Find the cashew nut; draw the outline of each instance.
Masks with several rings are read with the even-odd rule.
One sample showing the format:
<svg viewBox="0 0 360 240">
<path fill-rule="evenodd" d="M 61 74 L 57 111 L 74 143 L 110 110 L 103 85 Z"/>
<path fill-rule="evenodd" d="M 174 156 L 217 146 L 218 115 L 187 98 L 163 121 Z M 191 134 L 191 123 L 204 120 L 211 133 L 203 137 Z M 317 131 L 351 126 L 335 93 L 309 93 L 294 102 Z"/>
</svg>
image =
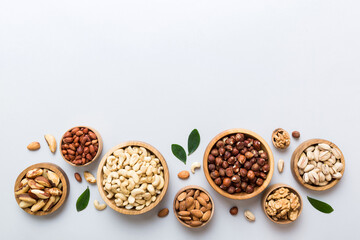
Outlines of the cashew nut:
<svg viewBox="0 0 360 240">
<path fill-rule="evenodd" d="M 101 204 L 97 201 L 99 200 L 94 200 L 94 205 L 96 209 L 100 211 L 104 210 L 107 206 L 106 204 Z"/>
<path fill-rule="evenodd" d="M 202 167 L 200 166 L 202 165 L 198 162 L 193 162 L 195 163 L 192 163 L 191 167 L 191 171 L 194 175 L 195 172 L 195 169 L 198 168 Z"/>
</svg>

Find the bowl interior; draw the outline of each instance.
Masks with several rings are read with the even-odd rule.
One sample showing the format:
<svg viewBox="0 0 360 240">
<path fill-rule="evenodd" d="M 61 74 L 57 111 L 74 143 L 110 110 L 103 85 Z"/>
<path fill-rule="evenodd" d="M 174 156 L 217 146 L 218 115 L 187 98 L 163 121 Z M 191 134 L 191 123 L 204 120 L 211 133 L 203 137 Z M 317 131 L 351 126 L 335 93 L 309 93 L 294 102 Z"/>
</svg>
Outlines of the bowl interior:
<svg viewBox="0 0 360 240">
<path fill-rule="evenodd" d="M 65 172 L 58 166 L 54 164 L 50 163 L 39 163 L 28 167 L 19 174 L 16 180 L 14 188 L 14 192 L 15 192 L 20 183 L 23 178 L 25 178 L 27 172 L 32 169 L 37 168 L 43 168 L 51 170 L 59 176 L 61 181 L 63 185 L 62 192 L 63 193 L 60 199 L 54 207 L 52 207 L 50 211 L 46 212 L 42 211 L 32 212 L 29 208 L 23 209 L 26 212 L 32 215 L 42 216 L 50 214 L 54 212 L 62 206 L 66 199 L 69 191 L 69 187 L 70 187 L 68 178 Z M 19 205 L 20 201 L 15 195 L 15 199 Z"/>
<path fill-rule="evenodd" d="M 168 187 L 169 181 L 169 171 L 166 162 L 164 158 L 159 151 L 150 145 L 146 143 L 138 141 L 129 141 L 118 145 L 109 150 L 104 156 L 101 161 L 98 168 L 97 175 L 97 183 L 100 194 L 103 199 L 106 203 L 108 205 L 114 210 L 123 214 L 130 215 L 136 215 L 144 213 L 149 211 L 155 207 L 162 200 L 166 193 Z M 159 159 L 164 169 L 164 177 L 165 183 L 161 193 L 157 195 L 157 199 L 148 206 L 140 210 L 130 209 L 130 210 L 120 207 L 116 206 L 114 198 L 110 199 L 106 197 L 107 194 L 104 189 L 102 184 L 103 180 L 103 167 L 105 164 L 108 156 L 109 156 L 115 151 L 119 149 L 128 147 L 129 146 L 134 146 L 143 147 L 150 151 Z"/>
<path fill-rule="evenodd" d="M 63 135 L 60 141 L 60 153 L 63 159 L 69 164 L 73 166 L 78 167 L 86 166 L 94 162 L 101 154 L 103 147 L 103 142 L 101 136 L 98 131 L 91 127 L 85 126 L 76 126 L 67 130 Z M 62 149 L 61 149 L 64 136 L 66 132 L 70 131 L 75 128 L 80 128 L 82 127 L 87 128 L 93 132 L 94 132 L 98 139 L 98 144 L 99 144 L 97 153 L 93 159 L 89 162 L 85 164 L 81 165 L 78 165 L 74 164 L 66 159 L 62 152 Z"/>
<path fill-rule="evenodd" d="M 288 188 L 290 191 L 291 192 L 298 196 L 300 204 L 300 207 L 298 217 L 294 220 L 296 221 L 299 217 L 302 211 L 303 203 L 301 196 L 295 189 L 288 185 L 284 184 L 275 184 L 271 186 L 270 186 L 263 195 L 262 198 L 262 207 L 265 214 L 272 222 L 279 224 L 287 224 L 295 221 L 288 220 L 284 220 L 282 219 L 277 221 L 273 219 L 267 214 L 265 206 L 266 200 L 271 193 L 278 189 L 282 187 Z"/>
<path fill-rule="evenodd" d="M 208 145 L 206 149 L 204 154 L 203 165 L 204 172 L 207 180 L 212 187 L 219 193 L 224 196 L 228 198 L 242 200 L 251 198 L 257 195 L 263 191 L 267 187 L 270 182 L 273 175 L 274 169 L 274 161 L 272 152 L 269 146 L 263 138 L 257 134 L 251 131 L 244 129 L 231 129 L 223 132 L 214 137 Z M 208 157 L 212 148 L 216 143 L 218 141 L 229 135 L 235 134 L 238 133 L 243 133 L 246 137 L 250 137 L 259 140 L 261 143 L 261 150 L 267 153 L 268 157 L 268 161 L 270 166 L 270 169 L 264 182 L 262 186 L 256 187 L 253 193 L 249 194 L 244 192 L 231 194 L 221 189 L 213 180 L 210 176 L 208 168 Z"/>
<path fill-rule="evenodd" d="M 214 202 L 210 194 L 203 188 L 199 186 L 195 185 L 190 185 L 180 189 L 176 194 L 174 198 L 173 204 L 173 208 L 174 214 L 178 221 L 183 225 L 190 228 L 197 228 L 205 226 L 208 222 L 210 222 L 213 216 L 215 207 Z M 210 218 L 205 222 L 201 225 L 197 227 L 194 227 L 187 224 L 179 218 L 175 207 L 176 201 L 178 196 L 183 192 L 190 189 L 199 190 L 205 193 L 209 197 L 210 201 L 212 204 L 212 208 Z"/>
<path fill-rule="evenodd" d="M 321 143 L 325 143 L 329 145 L 334 148 L 336 148 L 340 151 L 341 157 L 340 161 L 343 165 L 343 170 L 342 168 L 341 174 L 344 175 L 345 167 L 345 161 L 344 156 L 340 149 L 333 143 L 327 140 L 321 139 L 311 139 L 304 142 L 297 147 L 293 153 L 291 159 L 291 167 L 292 173 L 296 180 L 303 186 L 309 189 L 317 191 L 321 191 L 329 189 L 336 185 L 341 179 L 334 179 L 328 184 L 324 186 L 319 186 L 308 184 L 304 182 L 302 177 L 299 172 L 297 165 L 297 161 L 299 160 L 300 156 L 304 150 L 310 146 Z"/>
</svg>

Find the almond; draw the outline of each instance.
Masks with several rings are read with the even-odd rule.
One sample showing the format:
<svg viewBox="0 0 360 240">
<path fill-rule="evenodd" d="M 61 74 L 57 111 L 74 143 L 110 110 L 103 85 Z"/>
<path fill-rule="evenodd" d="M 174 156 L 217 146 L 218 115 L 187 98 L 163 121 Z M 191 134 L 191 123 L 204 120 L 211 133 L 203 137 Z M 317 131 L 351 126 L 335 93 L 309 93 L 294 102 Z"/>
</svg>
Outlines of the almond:
<svg viewBox="0 0 360 240">
<path fill-rule="evenodd" d="M 208 195 L 203 192 L 201 192 L 200 195 L 201 199 L 202 197 L 207 203 L 209 200 L 209 199 Z"/>
<path fill-rule="evenodd" d="M 40 149 L 40 143 L 38 142 L 34 142 L 30 143 L 27 147 L 28 150 L 34 151 Z"/>
<path fill-rule="evenodd" d="M 211 215 L 211 211 L 206 211 L 203 215 L 201 219 L 203 221 L 208 221 Z"/>
<path fill-rule="evenodd" d="M 178 214 L 180 216 L 190 216 L 190 212 L 188 211 L 179 211 Z"/>
<path fill-rule="evenodd" d="M 191 197 L 189 197 L 185 199 L 185 206 L 186 208 L 190 208 L 194 203 L 194 199 Z"/>
<path fill-rule="evenodd" d="M 199 203 L 203 206 L 207 207 L 207 203 L 206 202 L 203 198 L 199 196 L 197 199 Z"/>
<path fill-rule="evenodd" d="M 182 201 L 186 198 L 186 192 L 182 192 L 182 193 L 178 195 L 177 200 L 181 202 Z"/>
<path fill-rule="evenodd" d="M 182 171 L 178 173 L 178 177 L 181 179 L 185 179 L 189 178 L 190 174 L 188 171 L 184 170 L 185 171 Z"/>
<path fill-rule="evenodd" d="M 161 210 L 158 212 L 158 217 L 164 217 L 168 215 L 169 211 L 169 209 L 167 208 L 165 208 Z"/>
<path fill-rule="evenodd" d="M 200 221 L 191 221 L 189 225 L 193 227 L 197 227 L 202 225 L 202 222 Z"/>
<path fill-rule="evenodd" d="M 201 218 L 203 215 L 202 211 L 194 209 L 195 210 L 192 210 L 190 211 L 191 215 L 192 215 L 198 218 Z"/>
</svg>

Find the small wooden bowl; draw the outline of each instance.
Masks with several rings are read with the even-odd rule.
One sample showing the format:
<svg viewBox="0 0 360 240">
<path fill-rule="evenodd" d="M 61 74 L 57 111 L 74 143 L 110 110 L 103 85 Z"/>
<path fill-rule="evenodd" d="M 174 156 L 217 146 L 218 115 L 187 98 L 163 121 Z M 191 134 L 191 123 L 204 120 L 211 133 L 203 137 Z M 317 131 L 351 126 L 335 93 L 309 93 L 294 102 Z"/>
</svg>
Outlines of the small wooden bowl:
<svg viewBox="0 0 360 240">
<path fill-rule="evenodd" d="M 158 150 L 149 144 L 143 142 L 137 141 L 127 141 L 116 146 L 109 150 L 103 157 L 98 167 L 97 176 L 97 185 L 101 196 L 105 203 L 109 206 L 114 210 L 120 213 L 127 215 L 137 215 L 145 213 L 149 211 L 158 205 L 161 201 L 165 195 L 167 191 L 169 183 L 169 172 L 167 164 L 164 158 Z M 116 206 L 115 199 L 108 199 L 106 196 L 107 194 L 104 189 L 103 184 L 103 167 L 105 164 L 108 157 L 115 151 L 119 149 L 129 147 L 127 146 L 132 146 L 143 147 L 148 150 L 152 152 L 160 161 L 164 169 L 164 177 L 165 183 L 163 188 L 160 194 L 158 195 L 156 200 L 148 206 L 140 210 L 130 209 L 130 210 Z"/>
<path fill-rule="evenodd" d="M 327 140 L 319 139 L 311 139 L 304 142 L 297 147 L 293 153 L 291 159 L 291 167 L 292 173 L 296 180 L 303 186 L 309 189 L 317 191 L 323 191 L 331 188 L 337 184 L 341 179 L 334 179 L 328 184 L 324 186 L 318 186 L 305 183 L 302 177 L 299 172 L 297 165 L 297 161 L 298 161 L 302 152 L 310 146 L 321 143 L 325 143 L 329 145 L 334 148 L 338 149 L 341 155 L 341 159 L 340 160 L 343 165 L 343 170 L 342 168 L 341 174 L 344 175 L 345 167 L 345 161 L 344 156 L 340 149 L 333 143 Z"/>
<path fill-rule="evenodd" d="M 269 188 L 268 187 L 264 193 L 263 193 L 261 202 L 264 213 L 272 222 L 279 224 L 287 224 L 295 221 L 299 218 L 302 211 L 303 203 L 301 196 L 295 189 L 285 184 L 274 184 L 273 186 L 272 184 Z M 280 220 L 276 221 L 269 216 L 266 212 L 265 206 L 266 202 L 266 200 L 271 193 L 277 189 L 283 187 L 287 188 L 293 193 L 299 197 L 300 207 L 299 211 L 298 216 L 294 221 L 289 220 Z"/>
<path fill-rule="evenodd" d="M 28 171 L 35 168 L 45 168 L 50 170 L 57 174 L 60 178 L 62 185 L 63 183 L 62 191 L 62 195 L 60 199 L 56 204 L 55 206 L 50 209 L 50 211 L 46 212 L 42 211 L 32 212 L 29 208 L 23 209 L 26 212 L 32 215 L 40 216 L 44 216 L 50 214 L 54 212 L 62 206 L 66 199 L 68 195 L 69 189 L 70 187 L 68 178 L 65 172 L 58 166 L 54 164 L 50 163 L 39 163 L 28 167 L 20 173 L 16 180 L 14 188 L 14 194 L 22 179 L 24 179 Z M 19 205 L 20 201 L 15 194 L 15 199 Z"/>
<path fill-rule="evenodd" d="M 285 150 L 290 146 L 291 142 L 291 138 L 290 138 L 289 139 L 290 142 L 289 145 L 284 148 L 281 148 L 277 147 L 275 142 L 274 135 L 275 135 L 277 131 L 282 131 L 284 132 L 290 137 L 290 136 L 290 134 L 285 130 L 281 128 L 278 128 L 274 130 L 272 134 L 272 142 L 275 148 L 279 150 Z"/>
<path fill-rule="evenodd" d="M 83 127 L 87 128 L 93 132 L 94 132 L 97 137 L 98 141 L 99 144 L 97 153 L 93 159 L 89 162 L 85 164 L 81 165 L 78 165 L 74 164 L 66 159 L 62 152 L 62 145 L 63 139 L 65 134 L 62 137 L 60 143 L 60 153 L 63 159 L 69 164 L 76 167 L 81 167 L 86 166 L 94 162 L 101 154 L 103 147 L 103 142 L 101 136 L 98 131 L 91 127 L 85 126 L 76 126 L 67 130 L 65 133 L 69 131 L 70 131 L 74 128 L 78 127 L 79 128 Z"/>
<path fill-rule="evenodd" d="M 210 194 L 203 188 L 199 186 L 194 185 L 190 185 L 180 189 L 176 194 L 174 198 L 173 204 L 173 208 L 174 214 L 178 221 L 183 225 L 189 228 L 199 228 L 204 226 L 209 222 L 210 222 L 213 216 L 215 207 L 214 202 Z M 212 208 L 210 218 L 200 226 L 196 227 L 191 226 L 182 221 L 178 216 L 175 206 L 177 198 L 181 193 L 190 189 L 199 190 L 205 193 L 209 197 L 210 201 L 212 204 Z"/>
<path fill-rule="evenodd" d="M 242 200 L 247 199 L 254 197 L 259 194 L 267 187 L 270 182 L 273 175 L 274 169 L 274 160 L 272 152 L 269 146 L 263 138 L 254 132 L 245 129 L 237 128 L 233 128 L 235 129 L 230 129 L 222 132 L 213 138 L 207 147 L 204 154 L 203 163 L 203 169 L 207 180 L 213 189 L 223 196 L 232 199 Z M 256 187 L 253 193 L 249 194 L 244 192 L 231 194 L 223 190 L 217 185 L 215 183 L 211 177 L 208 168 L 208 157 L 213 146 L 221 139 L 229 135 L 235 134 L 238 133 L 243 133 L 246 137 L 250 137 L 259 140 L 261 143 L 261 149 L 268 154 L 268 160 L 270 167 L 268 174 L 266 179 L 260 187 Z"/>
</svg>

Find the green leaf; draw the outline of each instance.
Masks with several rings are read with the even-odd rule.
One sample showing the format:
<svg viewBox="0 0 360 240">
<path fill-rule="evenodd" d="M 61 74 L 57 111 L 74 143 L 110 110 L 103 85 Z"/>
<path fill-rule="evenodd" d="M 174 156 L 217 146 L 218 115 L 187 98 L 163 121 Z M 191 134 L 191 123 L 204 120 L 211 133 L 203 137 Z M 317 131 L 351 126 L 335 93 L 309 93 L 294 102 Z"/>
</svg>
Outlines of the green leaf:
<svg viewBox="0 0 360 240">
<path fill-rule="evenodd" d="M 199 133 L 197 129 L 194 129 L 190 134 L 188 138 L 188 155 L 190 156 L 198 147 L 200 143 L 200 137 Z"/>
<path fill-rule="evenodd" d="M 186 153 L 184 149 L 184 148 L 177 144 L 172 144 L 171 146 L 172 152 L 177 158 L 186 164 L 186 157 L 187 159 Z"/>
<path fill-rule="evenodd" d="M 334 210 L 330 205 L 326 203 L 310 197 L 308 195 L 307 197 L 311 205 L 316 209 L 321 212 L 329 214 L 330 213 L 334 211 Z"/>
<path fill-rule="evenodd" d="M 90 191 L 88 186 L 87 189 L 82 193 L 78 199 L 76 204 L 76 208 L 78 212 L 84 210 L 88 205 L 90 197 Z"/>
</svg>

